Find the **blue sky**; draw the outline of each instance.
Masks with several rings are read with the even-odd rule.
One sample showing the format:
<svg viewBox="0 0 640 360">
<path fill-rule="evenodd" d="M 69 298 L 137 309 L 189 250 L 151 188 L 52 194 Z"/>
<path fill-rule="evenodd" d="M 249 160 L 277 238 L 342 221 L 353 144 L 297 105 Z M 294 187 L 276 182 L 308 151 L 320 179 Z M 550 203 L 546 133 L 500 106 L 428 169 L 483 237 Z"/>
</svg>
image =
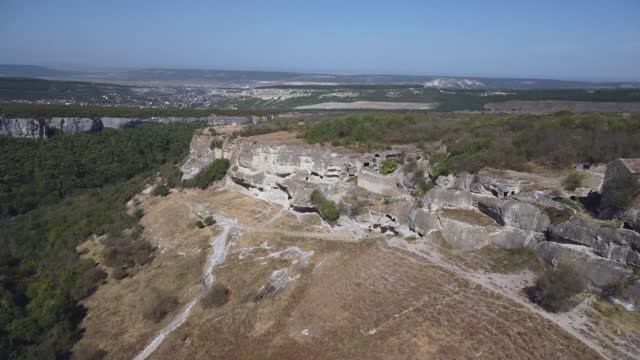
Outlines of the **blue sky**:
<svg viewBox="0 0 640 360">
<path fill-rule="evenodd" d="M 525 77 L 601 80 L 640 80 L 640 0 L 469 1 L 346 1 L 287 1 L 269 0 L 233 1 L 95 0 L 0 0 L 0 63 L 12 63 L 56 66 L 137 67 L 173 67 L 250 70 L 280 70 L 314 72 L 410 74 Z"/>
</svg>

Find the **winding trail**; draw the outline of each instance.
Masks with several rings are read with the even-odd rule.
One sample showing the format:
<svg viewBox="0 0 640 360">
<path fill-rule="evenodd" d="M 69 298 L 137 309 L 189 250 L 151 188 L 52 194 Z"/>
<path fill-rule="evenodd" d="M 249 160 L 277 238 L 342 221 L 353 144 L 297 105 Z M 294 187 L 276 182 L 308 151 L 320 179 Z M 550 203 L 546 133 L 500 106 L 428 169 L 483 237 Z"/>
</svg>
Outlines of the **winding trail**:
<svg viewBox="0 0 640 360">
<path fill-rule="evenodd" d="M 526 311 L 534 313 L 554 323 L 592 349 L 605 359 L 612 359 L 610 352 L 599 344 L 593 339 L 587 336 L 588 332 L 584 327 L 588 325 L 583 322 L 587 319 L 576 319 L 579 315 L 589 304 L 584 302 L 569 312 L 557 314 L 550 313 L 535 305 L 522 297 L 516 292 L 505 288 L 495 281 L 494 277 L 499 277 L 499 274 L 487 273 L 476 271 L 468 271 L 447 261 L 440 253 L 431 248 L 421 248 L 415 244 L 410 244 L 403 240 L 395 238 L 387 239 L 388 249 L 404 257 L 413 261 L 417 261 L 393 248 L 415 254 L 420 258 L 425 259 L 431 263 L 447 270 L 490 291 L 497 293 L 523 306 Z M 389 321 L 397 319 L 396 316 Z M 631 355 L 631 359 L 636 357 Z"/>
<path fill-rule="evenodd" d="M 223 215 L 217 214 L 213 216 L 217 223 L 222 226 L 222 232 L 211 240 L 212 249 L 203 270 L 202 278 L 204 285 L 203 291 L 186 304 L 169 324 L 161 330 L 158 333 L 133 360 L 145 360 L 161 345 L 165 338 L 184 323 L 188 318 L 194 306 L 203 298 L 207 291 L 214 283 L 215 279 L 213 273 L 215 267 L 223 263 L 228 252 L 228 238 L 237 227 L 237 221 Z"/>
</svg>

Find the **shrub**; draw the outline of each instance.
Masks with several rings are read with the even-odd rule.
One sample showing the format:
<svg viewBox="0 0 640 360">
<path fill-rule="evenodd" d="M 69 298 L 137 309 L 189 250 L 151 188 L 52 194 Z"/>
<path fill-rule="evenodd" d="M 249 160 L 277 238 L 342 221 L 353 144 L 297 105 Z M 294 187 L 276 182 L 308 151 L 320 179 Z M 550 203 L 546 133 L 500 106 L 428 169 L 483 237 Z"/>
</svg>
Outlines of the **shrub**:
<svg viewBox="0 0 640 360">
<path fill-rule="evenodd" d="M 166 164 L 162 166 L 159 170 L 158 175 L 162 178 L 166 180 L 166 186 L 169 188 L 173 188 L 180 184 L 181 184 L 183 174 L 177 166 L 171 163 L 170 164 Z"/>
<path fill-rule="evenodd" d="M 230 297 L 230 290 L 225 286 L 221 284 L 216 283 L 209 289 L 205 295 L 202 300 L 202 304 L 205 308 L 218 307 L 222 306 L 228 302 Z"/>
<path fill-rule="evenodd" d="M 204 225 L 209 226 L 214 225 L 216 223 L 215 219 L 211 216 L 209 216 L 204 219 Z"/>
<path fill-rule="evenodd" d="M 203 229 L 205 226 L 205 224 L 200 220 L 198 220 L 195 224 L 198 228 Z"/>
<path fill-rule="evenodd" d="M 152 193 L 155 196 L 163 196 L 161 197 L 167 196 L 170 192 L 170 188 L 165 185 L 160 185 L 155 187 Z"/>
<path fill-rule="evenodd" d="M 546 272 L 538 278 L 535 285 L 526 289 L 527 294 L 532 301 L 549 311 L 556 312 L 566 311 L 575 305 L 575 296 L 580 293 L 586 288 L 586 284 L 579 274 L 573 269 L 567 266 L 559 266 L 557 269 Z"/>
<path fill-rule="evenodd" d="M 223 140 L 220 138 L 214 138 L 211 143 L 210 148 L 211 149 L 222 148 L 223 146 Z"/>
<path fill-rule="evenodd" d="M 151 294 L 145 298 L 143 306 L 143 315 L 145 319 L 150 320 L 156 323 L 160 322 L 165 316 L 176 308 L 179 303 L 177 297 L 166 293 L 155 288 L 151 288 Z"/>
<path fill-rule="evenodd" d="M 137 239 L 125 236 L 119 237 L 108 238 L 104 241 L 105 247 L 102 253 L 104 264 L 113 269 L 118 268 L 131 268 L 135 266 L 142 266 L 149 262 L 153 257 L 153 252 L 155 249 L 149 242 L 141 238 Z"/>
<path fill-rule="evenodd" d="M 199 187 L 201 189 L 206 189 L 212 182 L 220 180 L 225 176 L 230 164 L 228 159 L 215 159 L 212 163 L 197 174 L 194 178 L 187 182 L 187 186 L 195 187 Z"/>
<path fill-rule="evenodd" d="M 139 208 L 135 210 L 134 215 L 137 219 L 141 219 L 145 214 L 143 209 Z"/>
<path fill-rule="evenodd" d="M 132 227 L 130 232 L 132 240 L 133 239 L 137 239 L 141 237 L 144 230 L 144 227 L 142 226 L 143 225 L 137 224 Z"/>
<path fill-rule="evenodd" d="M 84 260 L 81 267 L 84 271 L 80 273 L 75 285 L 72 289 L 70 294 L 74 300 L 80 300 L 88 296 L 94 292 L 98 285 L 103 282 L 107 275 L 106 273 L 99 268 L 93 260 Z"/>
<path fill-rule="evenodd" d="M 565 189 L 569 191 L 573 191 L 577 188 L 581 186 L 585 175 L 577 171 L 572 171 L 563 181 L 563 185 Z"/>
<path fill-rule="evenodd" d="M 320 206 L 322 202 L 326 200 L 326 199 L 320 190 L 316 189 L 311 193 L 310 198 L 311 203 L 317 206 Z"/>
<path fill-rule="evenodd" d="M 312 193 L 310 197 L 310 202 L 317 207 L 321 217 L 326 220 L 331 221 L 337 220 L 340 216 L 340 212 L 335 202 L 327 199 L 317 188 Z"/>
<path fill-rule="evenodd" d="M 340 213 L 334 201 L 325 200 L 321 205 L 319 211 L 320 211 L 320 215 L 326 220 L 331 221 L 335 221 L 340 217 Z"/>
<path fill-rule="evenodd" d="M 394 159 L 386 159 L 381 163 L 380 172 L 381 174 L 386 175 L 392 173 L 397 169 L 398 165 L 396 160 Z"/>
<path fill-rule="evenodd" d="M 119 280 L 124 278 L 128 276 L 128 274 L 126 270 L 120 267 L 117 267 L 111 270 L 111 277 L 116 280 Z"/>
</svg>

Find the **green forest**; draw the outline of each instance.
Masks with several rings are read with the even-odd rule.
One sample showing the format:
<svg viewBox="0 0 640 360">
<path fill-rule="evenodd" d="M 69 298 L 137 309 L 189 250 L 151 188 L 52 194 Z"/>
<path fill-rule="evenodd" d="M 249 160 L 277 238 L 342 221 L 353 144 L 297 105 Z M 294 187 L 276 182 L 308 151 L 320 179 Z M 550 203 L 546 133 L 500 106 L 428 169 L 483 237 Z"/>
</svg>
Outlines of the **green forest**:
<svg viewBox="0 0 640 360">
<path fill-rule="evenodd" d="M 106 130 L 92 134 L 59 135 L 44 141 L 0 137 L 0 170 L 0 302 L 0 358 L 25 359 L 43 359 L 68 358 L 71 347 L 82 336 L 78 325 L 86 313 L 78 301 L 92 293 L 106 276 L 92 260 L 82 259 L 75 250 L 76 246 L 92 234 L 113 234 L 115 239 L 126 228 L 136 226 L 138 219 L 125 214 L 123 205 L 147 184 L 150 176 L 160 173 L 175 177 L 173 164 L 178 162 L 187 154 L 192 134 L 200 124 L 146 124 L 135 128 L 120 130 Z M 143 252 L 144 259 L 135 259 L 134 263 L 144 263 L 150 258 Z M 112 255 L 114 264 L 121 265 L 117 254 Z"/>
<path fill-rule="evenodd" d="M 563 167 L 582 162 L 607 162 L 619 157 L 640 157 L 640 115 L 631 116 L 596 114 L 580 114 L 568 112 L 560 112 L 552 115 L 500 115 L 478 114 L 388 114 L 376 113 L 357 116 L 348 116 L 330 120 L 309 121 L 301 130 L 301 135 L 308 143 L 330 143 L 347 146 L 385 147 L 390 144 L 415 143 L 431 153 L 437 152 L 431 147 L 437 143 L 446 145 L 447 153 L 434 154 L 434 171 L 443 174 L 463 171 L 474 172 L 485 166 L 524 170 L 528 162 L 536 162 L 555 167 Z"/>
</svg>

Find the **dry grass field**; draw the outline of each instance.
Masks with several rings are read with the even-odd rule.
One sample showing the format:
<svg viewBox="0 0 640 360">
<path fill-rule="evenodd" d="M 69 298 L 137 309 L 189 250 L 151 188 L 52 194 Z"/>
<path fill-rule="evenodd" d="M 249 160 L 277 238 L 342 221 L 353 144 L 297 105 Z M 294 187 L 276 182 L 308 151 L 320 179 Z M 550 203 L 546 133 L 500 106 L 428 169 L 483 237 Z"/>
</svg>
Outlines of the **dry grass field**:
<svg viewBox="0 0 640 360">
<path fill-rule="evenodd" d="M 181 306 L 190 301 L 202 290 L 200 278 L 206 256 L 211 251 L 209 240 L 221 230 L 219 225 L 199 229 L 193 223 L 210 212 L 220 212 L 238 220 L 238 229 L 228 241 L 229 252 L 224 263 L 214 268 L 215 282 L 229 289 L 229 301 L 221 306 L 195 306 L 184 324 L 168 335 L 150 359 L 256 359 L 587 359 L 599 359 L 600 355 L 555 324 L 502 295 L 491 291 L 421 257 L 388 245 L 384 240 L 372 239 L 356 242 L 323 240 L 320 235 L 331 231 L 313 215 L 295 216 L 274 205 L 235 192 L 187 190 L 173 192 L 164 199 L 148 197 L 139 205 L 147 211 L 141 222 L 145 227 L 144 236 L 158 246 L 156 258 L 133 277 L 109 281 L 84 302 L 89 311 L 83 325 L 87 332 L 77 347 L 90 346 L 106 349 L 109 359 L 131 359 L 170 321 L 177 311 L 170 312 L 162 321 L 155 323 L 142 315 L 145 302 L 157 289 L 176 295 Z M 314 236 L 296 236 L 305 232 Z"/>
</svg>

